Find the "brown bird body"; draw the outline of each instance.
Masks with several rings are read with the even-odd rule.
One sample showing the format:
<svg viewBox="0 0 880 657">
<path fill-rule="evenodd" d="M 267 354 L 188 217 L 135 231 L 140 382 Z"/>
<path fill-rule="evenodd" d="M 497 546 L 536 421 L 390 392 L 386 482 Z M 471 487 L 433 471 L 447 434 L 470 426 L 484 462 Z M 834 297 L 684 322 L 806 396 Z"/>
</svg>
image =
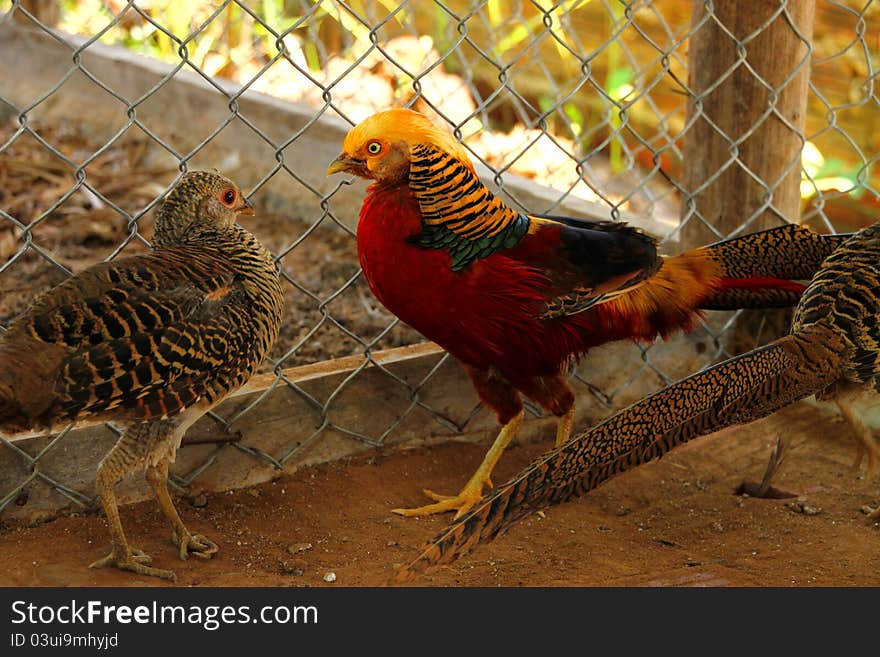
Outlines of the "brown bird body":
<svg viewBox="0 0 880 657">
<path fill-rule="evenodd" d="M 93 565 L 113 565 L 143 574 L 174 578 L 173 572 L 149 567 L 149 557 L 127 546 L 112 488 L 125 475 L 142 466 L 162 508 L 171 521 L 182 559 L 191 552 L 208 557 L 218 549 L 210 540 L 189 534 L 176 512 L 166 489 L 167 469 L 188 426 L 249 379 L 261 363 L 278 334 L 283 300 L 277 267 L 270 253 L 247 231 L 234 223 L 237 213 L 254 213 L 235 184 L 216 173 L 193 172 L 185 174 L 158 210 L 153 249 L 148 253 L 94 265 L 40 296 L 26 312 L 14 320 L 0 340 L 0 432 L 13 433 L 33 429 L 53 429 L 85 418 L 125 423 L 126 431 L 98 467 L 96 486 L 108 518 L 113 546 L 110 556 Z"/>
<path fill-rule="evenodd" d="M 789 336 L 700 372 L 667 387 L 620 412 L 544 456 L 473 507 L 471 511 L 441 532 L 414 562 L 399 572 L 402 581 L 429 567 L 450 562 L 536 510 L 573 499 L 619 473 L 653 459 L 694 438 L 734 425 L 754 421 L 811 394 L 836 402 L 854 431 L 859 451 L 857 465 L 867 452 L 869 474 L 880 455 L 876 440 L 853 410 L 854 400 L 866 391 L 880 391 L 880 223 L 856 233 L 825 260 L 799 302 Z"/>
</svg>

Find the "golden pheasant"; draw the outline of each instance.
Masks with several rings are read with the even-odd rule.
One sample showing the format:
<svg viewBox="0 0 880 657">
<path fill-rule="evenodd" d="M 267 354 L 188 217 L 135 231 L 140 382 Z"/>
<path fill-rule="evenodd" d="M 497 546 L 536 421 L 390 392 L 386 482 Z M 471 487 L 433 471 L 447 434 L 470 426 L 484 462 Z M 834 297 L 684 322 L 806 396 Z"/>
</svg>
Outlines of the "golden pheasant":
<svg viewBox="0 0 880 657">
<path fill-rule="evenodd" d="M 732 425 L 752 422 L 811 394 L 836 401 L 853 430 L 858 448 L 857 464 L 867 452 L 869 475 L 880 456 L 877 440 L 852 410 L 853 401 L 863 393 L 880 391 L 880 222 L 855 234 L 826 259 L 799 301 L 788 336 L 683 379 L 634 404 L 546 454 L 441 532 L 416 560 L 398 574 L 402 581 L 429 567 L 450 562 L 534 511 L 572 499 L 590 490 L 619 473 L 656 458 L 684 442 Z M 871 518 L 880 516 L 880 509 Z"/>
<path fill-rule="evenodd" d="M 0 340 L 0 430 L 7 432 L 55 428 L 86 418 L 124 423 L 126 431 L 97 467 L 96 487 L 109 524 L 112 552 L 91 566 L 108 566 L 173 580 L 173 571 L 150 567 L 151 557 L 127 545 L 113 489 L 120 478 L 141 467 L 164 513 L 170 521 L 181 560 L 192 554 L 209 559 L 219 548 L 210 539 L 189 532 L 178 515 L 167 489 L 167 471 L 187 427 L 251 377 L 278 335 L 283 300 L 278 270 L 271 254 L 250 233 L 235 223 L 237 214 L 253 214 L 253 209 L 234 183 L 217 173 L 193 172 L 184 174 L 157 211 L 153 249 L 147 253 L 94 265 L 40 296 L 27 311 L 15 319 Z"/>
<path fill-rule="evenodd" d="M 701 310 L 794 305 L 805 287 L 794 280 L 809 278 L 842 238 L 820 236 L 797 226 L 786 226 L 665 258 L 658 256 L 653 239 L 625 224 L 523 214 L 509 207 L 481 183 L 463 145 L 415 111 L 396 108 L 374 115 L 353 128 L 345 138 L 342 151 L 327 173 L 348 172 L 372 180 L 360 213 L 358 244 L 360 262 L 371 290 L 390 311 L 463 362 L 481 400 L 495 412 L 503 428 L 478 469 L 458 495 L 449 497 L 425 491 L 437 503 L 413 509 L 396 509 L 397 514 L 418 515 L 457 509 L 459 516 L 480 499 L 494 466 L 523 420 L 523 393 L 559 418 L 555 444 L 562 445 L 569 436 L 574 410 L 574 396 L 565 376 L 566 365 L 593 346 L 626 338 L 649 340 L 694 325 Z"/>
</svg>

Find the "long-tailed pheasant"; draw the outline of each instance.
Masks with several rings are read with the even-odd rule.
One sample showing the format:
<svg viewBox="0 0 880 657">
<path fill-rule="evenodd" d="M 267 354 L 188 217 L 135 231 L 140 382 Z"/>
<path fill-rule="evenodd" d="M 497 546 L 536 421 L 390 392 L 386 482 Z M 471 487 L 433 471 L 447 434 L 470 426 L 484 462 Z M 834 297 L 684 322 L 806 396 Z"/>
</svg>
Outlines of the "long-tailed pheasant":
<svg viewBox="0 0 880 657">
<path fill-rule="evenodd" d="M 366 282 L 386 309 L 461 360 L 482 402 L 494 411 L 502 428 L 480 466 L 456 496 L 424 491 L 435 503 L 394 511 L 408 517 L 454 510 L 460 517 L 481 498 L 492 471 L 524 419 L 523 395 L 557 417 L 556 446 L 568 441 L 575 410 L 575 397 L 566 377 L 567 365 L 596 345 L 623 339 L 650 340 L 694 327 L 703 310 L 794 306 L 804 288 L 798 281 L 812 276 L 820 262 L 843 240 L 837 236 L 821 236 L 792 224 L 666 257 L 658 255 L 654 239 L 625 224 L 519 213 L 482 184 L 463 144 L 415 111 L 397 108 L 375 114 L 354 127 L 345 138 L 342 152 L 328 169 L 328 173 L 346 172 L 372 180 L 361 209 L 357 234 L 359 256 Z"/>
<path fill-rule="evenodd" d="M 112 551 L 91 566 L 111 566 L 145 575 L 175 580 L 173 571 L 150 567 L 150 556 L 130 547 L 124 535 L 113 486 L 130 472 L 142 467 L 161 508 L 173 526 L 172 538 L 183 560 L 191 553 L 209 559 L 219 548 L 209 539 L 189 532 L 176 511 L 167 488 L 168 468 L 188 427 L 253 375 L 278 335 L 283 302 L 278 269 L 272 256 L 251 233 L 235 223 L 237 214 L 254 214 L 251 206 L 235 184 L 217 173 L 193 172 L 184 174 L 157 211 L 153 248 L 149 252 L 92 266 L 40 296 L 28 310 L 14 320 L 0 340 L 0 430 L 10 433 L 33 429 L 52 429 L 86 418 L 115 421 L 127 428 L 99 465 L 95 484 L 109 524 Z"/>
</svg>

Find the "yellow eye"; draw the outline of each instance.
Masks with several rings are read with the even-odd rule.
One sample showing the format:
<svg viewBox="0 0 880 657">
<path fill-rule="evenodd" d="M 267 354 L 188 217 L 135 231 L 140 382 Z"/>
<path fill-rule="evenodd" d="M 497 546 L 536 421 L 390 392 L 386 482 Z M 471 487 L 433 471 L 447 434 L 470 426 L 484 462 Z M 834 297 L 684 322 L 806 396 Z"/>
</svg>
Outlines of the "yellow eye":
<svg viewBox="0 0 880 657">
<path fill-rule="evenodd" d="M 381 152 L 382 147 L 380 143 L 375 141 L 371 142 L 367 145 L 367 150 L 369 154 L 375 155 Z"/>
</svg>

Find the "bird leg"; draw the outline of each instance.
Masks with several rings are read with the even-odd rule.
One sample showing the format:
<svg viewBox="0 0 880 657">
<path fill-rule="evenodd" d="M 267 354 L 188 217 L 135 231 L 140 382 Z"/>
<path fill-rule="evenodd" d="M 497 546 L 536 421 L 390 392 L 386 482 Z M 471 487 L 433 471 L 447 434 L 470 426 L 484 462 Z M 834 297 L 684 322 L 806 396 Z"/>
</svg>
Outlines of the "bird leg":
<svg viewBox="0 0 880 657">
<path fill-rule="evenodd" d="M 867 454 L 867 471 L 866 478 L 870 479 L 873 475 L 877 463 L 880 458 L 880 448 L 872 431 L 860 418 L 855 406 L 853 396 L 844 392 L 835 396 L 834 401 L 845 420 L 849 424 L 855 435 L 857 451 L 855 459 L 851 467 L 856 472 Z"/>
<path fill-rule="evenodd" d="M 180 560 L 186 560 L 190 553 L 204 559 L 210 559 L 219 549 L 218 545 L 202 535 L 190 533 L 182 521 L 174 505 L 167 488 L 168 466 L 168 459 L 164 458 L 157 464 L 146 468 L 146 479 L 150 485 L 155 495 L 161 510 L 171 523 L 173 530 L 171 540 L 179 549 Z"/>
<path fill-rule="evenodd" d="M 880 457 L 880 447 L 872 430 L 863 422 L 854 403 L 861 391 L 852 392 L 848 390 L 834 396 L 834 401 L 846 421 L 854 432 L 857 450 L 855 459 L 850 469 L 857 472 L 863 459 L 867 454 L 867 466 L 866 479 L 872 479 L 878 461 Z M 868 522 L 873 523 L 880 519 L 880 507 L 867 515 Z"/>
<path fill-rule="evenodd" d="M 437 494 L 429 490 L 423 490 L 426 495 L 437 503 L 411 509 L 392 509 L 394 513 L 405 516 L 418 516 L 435 514 L 456 509 L 456 519 L 463 515 L 482 498 L 484 486 L 491 485 L 490 477 L 491 473 L 511 439 L 516 435 L 524 416 L 522 408 L 513 418 L 504 425 L 479 467 L 457 496 L 446 496 Z"/>
<path fill-rule="evenodd" d="M 565 444 L 569 440 L 574 418 L 575 408 L 573 405 L 558 419 L 555 447 L 558 448 Z"/>
<path fill-rule="evenodd" d="M 559 448 L 569 440 L 572 428 L 575 412 L 575 397 L 566 377 L 562 372 L 553 375 L 525 378 L 516 381 L 516 388 L 558 418 L 555 447 Z"/>
<path fill-rule="evenodd" d="M 150 567 L 151 558 L 140 550 L 130 547 L 125 537 L 113 488 L 129 472 L 141 462 L 145 455 L 144 445 L 139 431 L 129 429 L 99 464 L 96 479 L 96 488 L 107 518 L 111 542 L 111 552 L 105 557 L 90 564 L 91 568 L 111 566 L 138 574 L 176 581 L 176 574 L 172 571 Z"/>
</svg>

